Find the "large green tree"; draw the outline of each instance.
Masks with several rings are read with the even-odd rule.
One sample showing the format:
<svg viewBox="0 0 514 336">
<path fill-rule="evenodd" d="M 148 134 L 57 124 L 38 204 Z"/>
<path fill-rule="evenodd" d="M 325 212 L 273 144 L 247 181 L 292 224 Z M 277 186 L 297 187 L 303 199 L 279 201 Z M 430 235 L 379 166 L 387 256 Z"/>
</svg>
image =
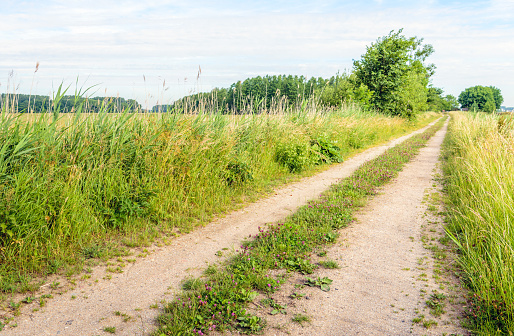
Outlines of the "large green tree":
<svg viewBox="0 0 514 336">
<path fill-rule="evenodd" d="M 458 100 L 462 107 L 472 110 L 488 112 L 493 112 L 501 106 L 503 99 L 501 92 L 498 88 L 492 86 L 488 87 L 478 85 L 472 87 L 466 88 L 464 91 L 460 93 Z"/>
<path fill-rule="evenodd" d="M 373 92 L 371 99 L 372 106 L 381 112 L 392 115 L 400 115 L 406 117 L 413 117 L 419 112 L 426 109 L 429 78 L 433 73 L 435 68 L 434 64 L 424 64 L 425 60 L 433 53 L 433 47 L 429 44 L 423 45 L 423 40 L 416 37 L 407 38 L 402 34 L 403 28 L 396 32 L 392 31 L 386 36 L 380 38 L 369 46 L 360 60 L 353 62 L 357 85 L 363 84 Z"/>
</svg>

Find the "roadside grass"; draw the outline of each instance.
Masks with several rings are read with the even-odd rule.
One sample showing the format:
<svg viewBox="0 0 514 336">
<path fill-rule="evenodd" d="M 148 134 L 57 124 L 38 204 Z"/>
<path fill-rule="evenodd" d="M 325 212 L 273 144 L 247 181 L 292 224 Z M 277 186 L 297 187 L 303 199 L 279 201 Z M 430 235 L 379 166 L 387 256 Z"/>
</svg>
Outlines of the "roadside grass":
<svg viewBox="0 0 514 336">
<path fill-rule="evenodd" d="M 36 292 L 45 276 L 59 274 L 69 278 L 111 258 L 126 258 L 132 253 L 131 248 L 166 242 L 168 238 L 190 231 L 220 214 L 271 191 L 273 187 L 299 177 L 314 173 L 330 163 L 339 162 L 349 155 L 417 128 L 435 118 L 436 114 L 425 114 L 414 122 L 361 111 L 351 106 L 336 110 L 322 109 L 310 104 L 303 104 L 296 109 L 278 113 L 274 109 L 261 114 L 237 115 L 222 115 L 213 110 L 197 110 L 195 114 L 172 114 L 115 113 L 115 102 L 105 101 L 99 113 L 88 113 L 87 104 L 79 106 L 75 114 L 60 114 L 61 100 L 66 91 L 59 88 L 50 113 L 14 114 L 4 108 L 0 115 L 0 300 L 4 301 L 13 293 Z M 111 267 L 113 272 L 122 272 L 122 267 Z"/>
<path fill-rule="evenodd" d="M 458 247 L 459 262 L 464 272 L 465 283 L 473 293 L 469 298 L 469 327 L 480 335 L 511 335 L 514 330 L 514 232 L 513 228 L 514 218 L 514 121 L 511 116 L 499 116 L 479 113 L 452 113 L 452 120 L 444 147 L 445 164 L 444 168 L 447 197 L 448 219 L 447 232 Z"/>
<path fill-rule="evenodd" d="M 195 279 L 196 286 L 190 286 L 172 301 L 164 305 L 164 312 L 158 317 L 159 329 L 152 335 L 202 335 L 214 330 L 218 331 L 237 330 L 242 333 L 256 333 L 262 331 L 266 323 L 264 319 L 249 314 L 246 309 L 249 303 L 261 295 L 267 296 L 266 302 L 273 302 L 272 296 L 287 282 L 291 271 L 307 275 L 313 273 L 317 266 L 311 259 L 312 254 L 323 254 L 324 248 L 337 240 L 338 230 L 346 226 L 351 222 L 356 209 L 365 204 L 366 200 L 377 193 L 377 189 L 396 177 L 406 163 L 411 160 L 441 126 L 445 120 L 441 120 L 421 134 L 416 135 L 391 149 L 375 159 L 364 164 L 351 176 L 334 185 L 317 199 L 302 207 L 283 222 L 270 224 L 265 228 L 259 228 L 258 234 L 245 240 L 234 254 L 219 265 L 210 265 L 202 277 Z M 313 279 L 306 276 L 306 285 L 318 287 L 322 290 L 329 291 L 332 280 L 325 277 Z M 297 322 L 308 321 L 303 317 L 298 317 Z M 279 313 L 286 307 L 274 308 Z M 188 279 L 188 284 L 194 280 Z"/>
</svg>

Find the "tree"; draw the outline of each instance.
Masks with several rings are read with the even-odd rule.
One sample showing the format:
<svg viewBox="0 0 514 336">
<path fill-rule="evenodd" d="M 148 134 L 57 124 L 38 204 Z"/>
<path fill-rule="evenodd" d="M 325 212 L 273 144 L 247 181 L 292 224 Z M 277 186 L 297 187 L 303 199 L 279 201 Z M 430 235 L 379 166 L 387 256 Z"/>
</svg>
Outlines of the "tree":
<svg viewBox="0 0 514 336">
<path fill-rule="evenodd" d="M 454 110 L 458 109 L 459 105 L 457 98 L 454 96 L 449 94 L 445 96 L 446 106 L 445 110 L 448 111 Z"/>
<path fill-rule="evenodd" d="M 503 101 L 500 90 L 494 87 L 486 87 L 478 85 L 473 87 L 467 88 L 462 92 L 460 94 L 458 100 L 463 108 L 467 108 L 471 110 L 477 111 L 494 112 L 500 106 Z"/>
<path fill-rule="evenodd" d="M 443 89 L 434 87 L 429 87 L 427 97 L 427 110 L 432 111 L 449 111 L 457 109 L 459 106 L 457 98 L 452 95 L 443 96 Z"/>
<path fill-rule="evenodd" d="M 494 99 L 495 101 L 495 105 L 496 109 L 500 109 L 504 99 L 503 98 L 501 92 L 501 90 L 493 86 L 489 86 L 490 89 L 492 90 Z"/>
<path fill-rule="evenodd" d="M 315 93 L 319 98 L 322 105 L 329 106 L 340 106 L 344 103 L 357 103 L 362 109 L 369 109 L 369 105 L 372 94 L 371 92 L 364 84 L 356 85 L 355 80 L 355 74 L 348 75 L 346 74 L 338 74 L 330 79 L 324 87 L 318 89 Z"/>
<path fill-rule="evenodd" d="M 436 67 L 432 64 L 425 65 L 423 62 L 433 53 L 433 48 L 430 44 L 422 45 L 423 40 L 415 37 L 407 38 L 402 34 L 403 28 L 397 32 L 391 31 L 388 36 L 381 37 L 367 48 L 366 52 L 359 61 L 353 61 L 357 84 L 365 84 L 373 93 L 370 104 L 378 110 L 389 115 L 400 115 L 406 117 L 412 117 L 426 107 L 426 99 L 429 79 Z"/>
</svg>

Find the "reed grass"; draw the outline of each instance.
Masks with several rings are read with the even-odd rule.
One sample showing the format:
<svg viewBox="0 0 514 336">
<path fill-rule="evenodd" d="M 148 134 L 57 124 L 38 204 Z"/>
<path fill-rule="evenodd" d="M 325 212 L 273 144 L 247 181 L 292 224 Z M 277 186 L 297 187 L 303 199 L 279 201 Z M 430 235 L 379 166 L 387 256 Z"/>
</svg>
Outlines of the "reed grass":
<svg viewBox="0 0 514 336">
<path fill-rule="evenodd" d="M 0 292 L 22 292 L 37 289 L 37 278 L 65 270 L 71 266 L 80 270 L 86 259 L 112 256 L 125 253 L 129 247 L 141 246 L 161 237 L 187 232 L 209 221 L 213 216 L 235 208 L 242 203 L 270 191 L 272 187 L 296 177 L 312 173 L 333 160 L 321 147 L 328 146 L 344 157 L 428 123 L 436 114 L 426 114 L 414 122 L 364 112 L 354 107 L 335 110 L 322 109 L 310 104 L 301 104 L 287 111 L 240 115 L 223 115 L 203 109 L 195 110 L 193 114 L 165 113 L 109 113 L 117 110 L 114 103 L 105 101 L 99 113 L 88 114 L 87 105 L 77 106 L 75 114 L 60 114 L 60 99 L 64 93 L 60 89 L 47 113 L 13 114 L 4 106 L 0 118 Z M 299 170 L 294 170 L 276 158 L 278 148 L 288 148 L 293 161 L 308 156 Z M 303 153 L 289 150 L 297 145 L 308 150 Z"/>
<path fill-rule="evenodd" d="M 460 262 L 465 273 L 466 282 L 473 292 L 470 302 L 469 316 L 472 327 L 481 335 L 511 335 L 514 330 L 514 151 L 514 120 L 508 116 L 497 116 L 479 113 L 452 113 L 449 135 L 445 144 L 445 172 L 447 183 L 449 217 L 448 232 L 460 249 Z"/>
</svg>

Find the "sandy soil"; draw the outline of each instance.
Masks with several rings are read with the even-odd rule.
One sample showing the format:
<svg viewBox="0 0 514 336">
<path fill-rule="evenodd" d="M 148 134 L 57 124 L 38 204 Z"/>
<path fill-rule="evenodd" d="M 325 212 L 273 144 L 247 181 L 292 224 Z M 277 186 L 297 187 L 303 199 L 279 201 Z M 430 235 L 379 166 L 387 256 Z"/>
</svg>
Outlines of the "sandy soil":
<svg viewBox="0 0 514 336">
<path fill-rule="evenodd" d="M 317 175 L 277 190 L 275 195 L 252 204 L 191 233 L 174 239 L 171 245 L 164 247 L 155 247 L 146 258 L 141 258 L 124 268 L 123 273 L 113 273 L 110 280 L 105 279 L 105 267 L 94 268 L 90 279 L 78 281 L 74 288 L 49 300 L 40 311 L 37 302 L 24 306 L 19 316 L 0 335 L 107 335 L 104 327 L 116 327 L 116 335 L 145 335 L 155 328 L 154 321 L 160 310 L 151 307 L 160 306 L 159 301 L 171 299 L 184 277 L 199 275 L 206 265 L 217 261 L 216 253 L 226 248 L 233 249 L 248 235 L 257 233 L 259 226 L 280 220 L 342 178 L 347 177 L 362 163 L 375 157 L 408 137 L 404 136 L 385 145 L 370 149 Z M 284 321 L 283 328 L 267 328 L 266 335 L 281 334 L 286 331 L 293 335 L 403 335 L 416 331 L 411 322 L 415 311 L 423 305 L 418 282 L 418 260 L 428 254 L 420 240 L 422 222 L 420 205 L 425 189 L 431 186 L 431 174 L 437 161 L 444 130 L 438 133 L 415 161 L 409 165 L 396 181 L 385 189 L 359 216 L 358 223 L 343 231 L 343 241 L 328 252 L 331 259 L 339 260 L 342 268 L 338 270 L 326 270 L 328 276 L 334 280 L 333 290 L 327 293 L 313 291 L 308 300 L 298 301 L 297 307 L 312 316 L 312 323 L 304 328 Z"/>
</svg>

